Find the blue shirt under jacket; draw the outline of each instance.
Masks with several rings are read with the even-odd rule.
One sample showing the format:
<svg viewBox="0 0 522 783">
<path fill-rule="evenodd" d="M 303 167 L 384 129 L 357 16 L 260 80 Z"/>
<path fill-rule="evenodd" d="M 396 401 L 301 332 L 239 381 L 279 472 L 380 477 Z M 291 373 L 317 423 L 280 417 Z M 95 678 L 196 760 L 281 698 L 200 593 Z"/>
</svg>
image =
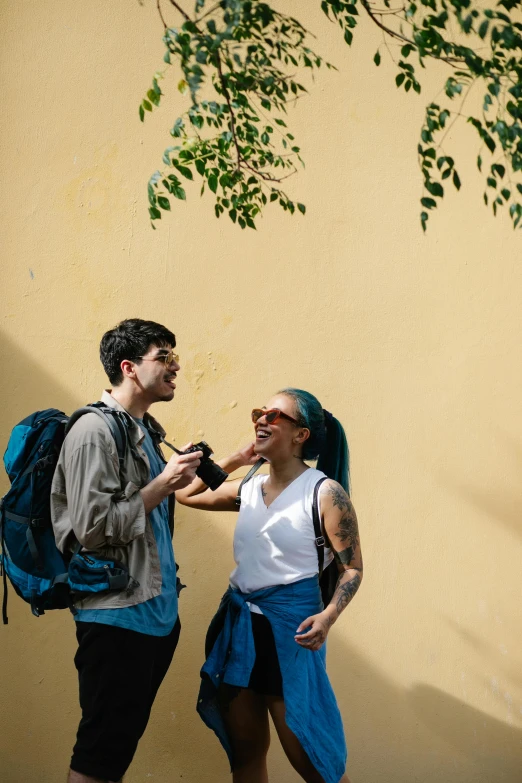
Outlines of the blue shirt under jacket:
<svg viewBox="0 0 522 783">
<path fill-rule="evenodd" d="M 314 576 L 286 585 L 271 587 L 246 594 L 232 587 L 227 590 L 209 630 L 209 637 L 214 636 L 215 640 L 201 671 L 202 680 L 197 707 L 199 714 L 208 727 L 213 729 L 228 755 L 232 768 L 233 762 L 231 746 L 218 705 L 217 689 L 222 682 L 234 686 L 247 687 L 255 658 L 255 652 L 250 611 L 246 601 L 257 605 L 271 623 L 282 675 L 287 725 L 297 737 L 315 767 L 327 783 L 337 783 L 345 772 L 347 752 L 341 716 L 326 671 L 326 649 L 324 644 L 317 652 L 299 646 L 294 639 L 297 628 L 305 618 L 322 611 L 318 577 Z"/>
</svg>

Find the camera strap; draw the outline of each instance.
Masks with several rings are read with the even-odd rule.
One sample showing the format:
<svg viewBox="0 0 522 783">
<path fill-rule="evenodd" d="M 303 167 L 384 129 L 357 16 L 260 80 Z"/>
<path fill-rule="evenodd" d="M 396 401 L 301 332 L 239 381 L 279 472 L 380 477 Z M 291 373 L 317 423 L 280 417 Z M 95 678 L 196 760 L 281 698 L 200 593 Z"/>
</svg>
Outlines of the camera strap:
<svg viewBox="0 0 522 783">
<path fill-rule="evenodd" d="M 239 509 L 241 505 L 241 490 L 244 484 L 250 480 L 253 476 L 266 461 L 264 458 L 260 458 L 252 467 L 242 480 L 239 486 L 235 501 L 237 508 Z"/>
<path fill-rule="evenodd" d="M 162 443 L 163 443 L 178 455 L 182 455 L 184 453 L 183 452 L 177 449 L 177 448 L 160 436 L 160 439 Z"/>
</svg>

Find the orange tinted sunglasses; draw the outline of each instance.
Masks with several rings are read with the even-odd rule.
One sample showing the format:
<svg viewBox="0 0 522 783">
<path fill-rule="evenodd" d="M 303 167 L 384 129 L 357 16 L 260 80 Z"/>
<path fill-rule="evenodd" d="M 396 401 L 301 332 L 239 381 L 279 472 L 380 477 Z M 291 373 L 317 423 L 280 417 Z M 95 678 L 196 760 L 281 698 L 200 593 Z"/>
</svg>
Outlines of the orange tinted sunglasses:
<svg viewBox="0 0 522 783">
<path fill-rule="evenodd" d="M 268 424 L 274 423 L 280 418 L 284 418 L 297 425 L 299 424 L 297 420 L 278 409 L 267 409 L 253 408 L 251 416 L 254 425 L 260 418 L 265 417 Z"/>
</svg>

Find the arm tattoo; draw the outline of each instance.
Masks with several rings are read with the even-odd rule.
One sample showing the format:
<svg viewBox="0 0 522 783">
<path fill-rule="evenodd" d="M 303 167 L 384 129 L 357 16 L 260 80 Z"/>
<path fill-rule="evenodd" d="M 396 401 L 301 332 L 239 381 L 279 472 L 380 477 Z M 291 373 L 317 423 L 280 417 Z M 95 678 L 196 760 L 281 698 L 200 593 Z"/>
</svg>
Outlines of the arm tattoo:
<svg viewBox="0 0 522 783">
<path fill-rule="evenodd" d="M 349 508 L 351 504 L 348 496 L 344 489 L 340 485 L 336 484 L 335 486 L 330 486 L 327 493 L 331 495 L 334 507 L 337 507 L 343 511 Z"/>
<path fill-rule="evenodd" d="M 348 541 L 355 545 L 358 539 L 358 533 L 357 518 L 352 503 L 348 500 L 348 506 L 339 523 L 339 530 L 334 534 L 342 542 Z"/>
<path fill-rule="evenodd" d="M 264 483 L 263 485 L 262 483 L 261 488 L 262 497 L 265 499 L 267 495 L 267 493 L 264 487 Z"/>
<path fill-rule="evenodd" d="M 338 615 L 342 612 L 344 608 L 348 605 L 359 588 L 361 581 L 361 577 L 359 573 L 356 573 L 351 579 L 343 584 L 340 583 L 344 577 L 342 574 L 339 579 L 333 600 L 336 600 L 336 608 Z"/>
<path fill-rule="evenodd" d="M 354 546 L 349 546 L 345 549 L 340 551 L 332 550 L 335 559 L 337 563 L 344 565 L 349 565 L 352 561 L 354 557 L 355 551 Z"/>
</svg>

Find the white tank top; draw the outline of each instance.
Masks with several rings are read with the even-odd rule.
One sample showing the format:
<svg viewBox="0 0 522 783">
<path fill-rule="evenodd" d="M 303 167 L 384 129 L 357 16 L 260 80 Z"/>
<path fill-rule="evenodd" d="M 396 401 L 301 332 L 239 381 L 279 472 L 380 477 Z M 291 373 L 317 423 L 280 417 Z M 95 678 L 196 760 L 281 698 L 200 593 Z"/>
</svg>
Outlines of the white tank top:
<svg viewBox="0 0 522 783">
<path fill-rule="evenodd" d="M 268 477 L 264 475 L 256 476 L 244 485 L 241 492 L 241 504 L 234 535 L 234 558 L 237 565 L 230 577 L 231 585 L 246 593 L 276 585 L 287 584 L 318 574 L 318 559 L 312 515 L 313 494 L 316 482 L 326 474 L 313 468 L 309 468 L 299 476 L 267 507 L 261 492 L 261 487 Z M 332 561 L 333 557 L 331 550 L 325 546 L 324 568 Z M 260 612 L 259 608 L 251 604 L 251 611 Z"/>
</svg>

